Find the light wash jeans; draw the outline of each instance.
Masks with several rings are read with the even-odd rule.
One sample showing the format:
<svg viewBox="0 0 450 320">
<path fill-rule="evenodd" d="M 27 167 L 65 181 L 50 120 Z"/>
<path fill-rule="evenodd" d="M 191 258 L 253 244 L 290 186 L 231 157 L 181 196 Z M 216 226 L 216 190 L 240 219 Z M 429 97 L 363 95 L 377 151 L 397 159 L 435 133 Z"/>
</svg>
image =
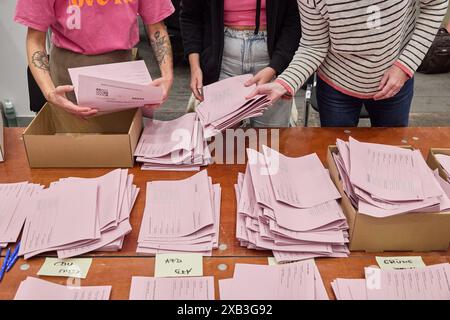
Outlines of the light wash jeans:
<svg viewBox="0 0 450 320">
<path fill-rule="evenodd" d="M 255 35 L 253 31 L 248 30 L 242 31 L 225 28 L 224 32 L 225 36 L 224 47 L 221 70 L 220 79 L 221 80 L 231 77 L 250 73 L 255 74 L 269 65 L 270 59 L 267 46 L 267 32 L 263 31 Z M 258 128 L 289 127 L 293 100 L 285 100 L 281 99 L 268 109 L 262 116 L 250 119 L 250 126 Z"/>
</svg>

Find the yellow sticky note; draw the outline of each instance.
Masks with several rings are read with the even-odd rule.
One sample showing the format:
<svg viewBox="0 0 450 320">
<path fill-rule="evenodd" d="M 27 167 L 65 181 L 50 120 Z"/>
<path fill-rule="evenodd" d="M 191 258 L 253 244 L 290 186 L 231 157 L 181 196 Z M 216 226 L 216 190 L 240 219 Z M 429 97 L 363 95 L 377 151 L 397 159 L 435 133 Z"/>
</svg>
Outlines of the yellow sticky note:
<svg viewBox="0 0 450 320">
<path fill-rule="evenodd" d="M 416 256 L 394 257 L 378 257 L 377 255 L 376 260 L 381 269 L 403 269 L 422 268 L 426 266 L 423 261 L 421 256 Z"/>
<path fill-rule="evenodd" d="M 37 274 L 41 276 L 47 276 L 68 277 L 85 279 L 90 268 L 92 262 L 92 258 L 74 259 L 65 259 L 63 260 L 55 258 L 46 258 L 45 262 L 40 269 Z"/>
<path fill-rule="evenodd" d="M 273 257 L 268 257 L 268 265 L 278 265 L 278 264 L 275 258 Z"/>
<path fill-rule="evenodd" d="M 155 277 L 196 277 L 203 276 L 203 256 L 200 254 L 157 254 L 155 260 Z"/>
</svg>

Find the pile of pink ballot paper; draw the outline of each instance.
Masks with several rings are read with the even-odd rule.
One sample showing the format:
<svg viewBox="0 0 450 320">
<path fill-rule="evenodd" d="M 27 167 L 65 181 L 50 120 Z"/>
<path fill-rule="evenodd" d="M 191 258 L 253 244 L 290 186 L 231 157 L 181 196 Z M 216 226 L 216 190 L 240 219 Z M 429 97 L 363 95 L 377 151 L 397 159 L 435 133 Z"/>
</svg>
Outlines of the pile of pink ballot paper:
<svg viewBox="0 0 450 320">
<path fill-rule="evenodd" d="M 254 90 L 256 85 L 246 87 L 245 83 L 254 76 L 250 74 L 233 77 L 208 85 L 203 88 L 204 101 L 200 103 L 196 110 L 204 130 L 204 135 L 206 139 L 214 136 L 226 129 L 235 126 L 245 119 L 261 116 L 266 109 L 270 106 L 270 102 L 265 95 L 259 95 L 251 99 L 246 99 Z"/>
<path fill-rule="evenodd" d="M 448 182 L 450 182 L 450 157 L 449 155 L 439 154 L 435 154 L 436 159 L 438 160 L 442 168 L 448 177 L 449 177 Z"/>
<path fill-rule="evenodd" d="M 21 183 L 0 184 L 0 248 L 5 248 L 10 243 L 15 243 L 18 239 L 28 213 L 28 204 L 33 194 L 43 189 L 40 185 L 25 182 Z"/>
<path fill-rule="evenodd" d="M 118 169 L 98 178 L 81 178 L 69 177 L 50 184 L 49 188 L 39 190 L 33 193 L 26 203 L 27 214 L 19 254 L 24 255 L 26 259 L 45 252 L 56 251 L 60 259 L 68 258 L 94 251 L 116 251 L 121 250 L 125 235 L 132 231 L 129 221 L 130 215 L 139 191 L 133 183 L 133 176 L 125 169 Z"/>
<path fill-rule="evenodd" d="M 32 277 L 28 277 L 23 281 L 21 282 L 15 296 L 14 300 L 110 300 L 111 286 L 97 286 L 73 287 L 57 284 Z"/>
<path fill-rule="evenodd" d="M 208 256 L 212 256 L 212 250 L 218 248 L 221 198 L 221 188 L 219 184 L 213 184 L 205 169 L 188 179 L 176 181 L 156 181 L 147 183 L 146 198 L 146 204 L 138 240 L 137 252 L 153 255 L 160 253 L 189 252 L 198 253 Z"/>
<path fill-rule="evenodd" d="M 313 259 L 299 262 L 279 265 L 269 265 L 235 264 L 233 279 L 229 279 L 219 280 L 220 300 L 329 300 L 320 273 Z"/>
<path fill-rule="evenodd" d="M 209 276 L 207 277 L 195 277 L 173 278 L 134 277 L 132 279 L 129 300 L 214 300 L 215 293 L 214 290 L 214 277 Z"/>
<path fill-rule="evenodd" d="M 398 270 L 392 269 L 382 269 L 371 267 L 365 268 L 365 279 L 336 279 L 331 284 L 337 300 L 450 300 L 450 263 L 444 263 L 415 269 L 402 269 Z"/>
<path fill-rule="evenodd" d="M 337 140 L 336 144 L 339 151 L 339 154 L 333 154 L 343 185 L 343 189 L 359 212 L 370 216 L 380 218 L 413 212 L 437 212 L 450 210 L 450 195 L 442 188 L 449 184 L 434 174 L 425 161 L 420 151 L 386 145 L 360 142 L 350 137 L 348 142 Z"/>
<path fill-rule="evenodd" d="M 348 257 L 348 224 L 340 206 L 337 201 L 340 195 L 330 178 L 328 172 L 323 166 L 317 155 L 313 154 L 298 158 L 289 158 L 263 145 L 263 154 L 251 149 L 247 150 L 248 162 L 245 174 L 239 173 L 237 183 L 235 187 L 237 202 L 237 216 L 236 235 L 241 245 L 250 249 L 267 250 L 272 250 L 277 262 L 284 262 L 309 259 L 316 257 Z"/>
<path fill-rule="evenodd" d="M 202 127 L 195 113 L 189 113 L 179 118 L 171 121 L 161 121 L 149 119 L 144 130 L 135 152 L 138 162 L 142 162 L 142 170 L 177 171 L 199 171 L 201 166 L 207 166 L 212 162 L 212 158 L 207 143 L 204 138 Z"/>
</svg>

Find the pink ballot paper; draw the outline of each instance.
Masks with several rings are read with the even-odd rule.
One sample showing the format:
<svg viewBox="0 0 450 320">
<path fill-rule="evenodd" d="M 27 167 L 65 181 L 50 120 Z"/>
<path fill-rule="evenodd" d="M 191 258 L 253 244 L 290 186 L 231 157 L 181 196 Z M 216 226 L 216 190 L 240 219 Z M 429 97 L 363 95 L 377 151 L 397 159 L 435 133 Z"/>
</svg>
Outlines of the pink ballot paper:
<svg viewBox="0 0 450 320">
<path fill-rule="evenodd" d="M 341 208 L 335 199 L 339 198 L 339 194 L 332 183 L 327 172 L 315 155 L 295 159 L 286 157 L 271 149 L 264 146 L 264 155 L 252 149 L 247 150 L 248 162 L 245 174 L 239 174 L 237 183 L 235 187 L 237 203 L 237 213 L 236 236 L 241 245 L 250 249 L 272 250 L 275 258 L 279 262 L 284 262 L 310 259 L 316 257 L 346 257 L 349 252 L 347 246 L 349 236 L 347 231 L 348 227 L 346 220 Z"/>
<path fill-rule="evenodd" d="M 160 104 L 162 100 L 162 89 L 150 85 L 152 80 L 144 61 L 134 61 L 128 62 L 108 64 L 68 69 L 74 88 L 77 99 L 79 105 L 92 107 L 97 109 L 102 113 L 108 113 L 137 107 L 141 107 L 147 104 Z"/>
<path fill-rule="evenodd" d="M 14 300 L 109 300 L 111 291 L 111 286 L 74 287 L 60 285 L 32 277 L 27 277 L 26 280 L 22 281 L 16 293 Z"/>
<path fill-rule="evenodd" d="M 163 278 L 141 277 L 133 277 L 131 287 L 129 299 L 132 300 L 214 300 L 214 277 L 200 277 L 178 278 Z"/>
</svg>

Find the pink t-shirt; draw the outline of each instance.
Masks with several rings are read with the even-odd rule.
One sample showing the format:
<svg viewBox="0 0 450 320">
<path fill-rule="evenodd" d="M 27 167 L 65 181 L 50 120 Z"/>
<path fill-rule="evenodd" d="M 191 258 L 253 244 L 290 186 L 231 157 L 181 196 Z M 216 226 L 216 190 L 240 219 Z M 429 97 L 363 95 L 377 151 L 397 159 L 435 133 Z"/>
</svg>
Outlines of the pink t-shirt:
<svg viewBox="0 0 450 320">
<path fill-rule="evenodd" d="M 125 50 L 133 48 L 139 40 L 139 31 L 137 19 L 138 13 L 142 18 L 145 24 L 153 24 L 163 20 L 174 12 L 174 8 L 170 0 L 18 0 L 16 8 L 15 21 L 33 29 L 45 32 L 51 27 L 52 33 L 52 41 L 55 46 L 75 52 L 87 55 L 101 54 L 118 50 Z"/>
<path fill-rule="evenodd" d="M 255 21 L 256 15 L 257 0 L 224 0 L 224 24 L 230 26 L 254 26 L 256 25 Z M 266 17 L 266 0 L 261 0 L 260 26 L 267 26 Z"/>
</svg>

